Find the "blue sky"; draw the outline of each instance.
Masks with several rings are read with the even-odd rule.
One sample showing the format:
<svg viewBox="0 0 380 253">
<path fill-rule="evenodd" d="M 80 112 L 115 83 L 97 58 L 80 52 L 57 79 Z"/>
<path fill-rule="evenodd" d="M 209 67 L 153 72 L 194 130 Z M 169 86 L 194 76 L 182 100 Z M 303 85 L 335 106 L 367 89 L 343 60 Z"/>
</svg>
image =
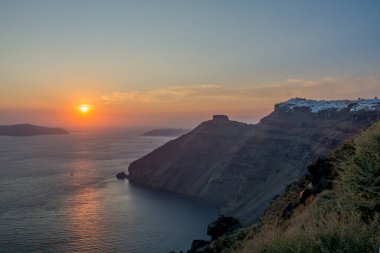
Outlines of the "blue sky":
<svg viewBox="0 0 380 253">
<path fill-rule="evenodd" d="M 32 1 L 0 1 L 0 101 L 2 110 L 29 107 L 24 104 L 26 98 L 40 111 L 47 106 L 53 107 L 53 100 L 63 102 L 69 99 L 61 94 L 80 100 L 93 102 L 102 96 L 116 93 L 140 92 L 166 89 L 179 86 L 192 87 L 197 84 L 218 85 L 226 90 L 251 88 L 284 83 L 291 79 L 315 81 L 325 78 L 378 78 L 380 68 L 380 1 L 195 1 Z M 358 95 L 372 95 L 374 88 Z M 331 97 L 343 98 L 344 94 Z M 359 85 L 350 80 L 350 85 Z"/>
</svg>

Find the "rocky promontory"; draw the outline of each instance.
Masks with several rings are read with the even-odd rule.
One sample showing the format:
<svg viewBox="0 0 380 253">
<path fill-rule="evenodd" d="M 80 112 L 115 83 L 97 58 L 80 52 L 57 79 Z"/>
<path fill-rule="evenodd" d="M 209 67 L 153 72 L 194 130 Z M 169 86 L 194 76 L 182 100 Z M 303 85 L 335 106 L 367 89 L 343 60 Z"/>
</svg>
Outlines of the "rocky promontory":
<svg viewBox="0 0 380 253">
<path fill-rule="evenodd" d="M 129 179 L 134 182 L 160 189 L 177 192 L 196 197 L 220 209 L 222 214 L 237 218 L 245 225 L 254 223 L 261 217 L 274 197 L 285 189 L 287 185 L 299 180 L 307 174 L 307 167 L 319 158 L 323 157 L 353 136 L 357 134 L 380 118 L 380 99 L 371 99 L 320 101 L 295 98 L 275 105 L 275 110 L 255 125 L 251 125 L 229 120 L 227 116 L 215 115 L 213 119 L 202 123 L 192 131 L 166 144 L 131 164 L 129 168 Z"/>
</svg>

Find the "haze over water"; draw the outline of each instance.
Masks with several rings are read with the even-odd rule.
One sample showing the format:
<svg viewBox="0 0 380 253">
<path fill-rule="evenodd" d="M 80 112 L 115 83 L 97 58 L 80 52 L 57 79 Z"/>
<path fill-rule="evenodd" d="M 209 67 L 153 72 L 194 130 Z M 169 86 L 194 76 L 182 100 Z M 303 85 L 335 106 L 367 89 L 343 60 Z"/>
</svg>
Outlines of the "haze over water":
<svg viewBox="0 0 380 253">
<path fill-rule="evenodd" d="M 143 137 L 129 134 L 125 132 L 81 132 L 63 136 L 40 136 L 21 138 L 0 136 L 0 252 L 140 252 L 167 252 L 173 250 L 185 250 L 189 248 L 192 240 L 198 238 L 207 238 L 206 232 L 207 224 L 216 218 L 217 211 L 198 201 L 183 196 L 146 189 L 131 184 L 127 181 L 118 181 L 113 177 L 116 173 L 127 169 L 129 163 L 170 140 L 164 137 Z"/>
</svg>

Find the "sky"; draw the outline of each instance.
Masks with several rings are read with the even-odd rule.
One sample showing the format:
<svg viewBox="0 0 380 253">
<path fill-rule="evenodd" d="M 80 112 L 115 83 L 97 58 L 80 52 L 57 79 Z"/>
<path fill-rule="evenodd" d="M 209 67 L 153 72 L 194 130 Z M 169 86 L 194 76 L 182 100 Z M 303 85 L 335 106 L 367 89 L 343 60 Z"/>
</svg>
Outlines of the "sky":
<svg viewBox="0 0 380 253">
<path fill-rule="evenodd" d="M 0 0 L 0 124 L 31 123 L 43 125 L 76 127 L 83 126 L 133 126 L 192 127 L 216 114 L 226 114 L 234 120 L 254 123 L 273 110 L 274 104 L 295 97 L 315 99 L 352 99 L 380 96 L 380 1 L 321 0 L 255 1 L 194 0 L 140 1 L 54 0 Z M 77 107 L 82 104 L 92 105 L 87 114 L 80 113 Z"/>
</svg>

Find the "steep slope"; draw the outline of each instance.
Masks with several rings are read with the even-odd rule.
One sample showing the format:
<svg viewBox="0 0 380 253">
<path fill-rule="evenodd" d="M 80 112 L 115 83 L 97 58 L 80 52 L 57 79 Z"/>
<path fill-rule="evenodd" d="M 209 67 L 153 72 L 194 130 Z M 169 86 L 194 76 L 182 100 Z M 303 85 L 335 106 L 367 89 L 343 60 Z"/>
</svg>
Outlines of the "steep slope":
<svg viewBox="0 0 380 253">
<path fill-rule="evenodd" d="M 253 136 L 247 140 L 238 152 L 231 157 L 228 166 L 219 169 L 223 172 L 224 183 L 220 185 L 207 190 L 207 195 L 200 196 L 204 199 L 208 200 L 214 192 L 222 191 L 229 184 L 229 176 L 234 175 L 241 180 L 235 183 L 238 188 L 227 198 L 223 199 L 222 212 L 228 215 L 232 215 L 241 219 L 243 223 L 248 224 L 256 221 L 261 216 L 272 199 L 289 184 L 299 179 L 306 173 L 307 165 L 311 164 L 318 158 L 324 156 L 355 134 L 370 125 L 380 117 L 380 111 L 370 106 L 366 107 L 359 102 L 348 102 L 346 107 L 340 108 L 328 107 L 329 102 L 323 101 L 311 101 L 310 106 L 291 107 L 294 103 L 294 99 L 275 106 L 275 111 L 265 118 L 259 123 Z M 306 100 L 297 99 L 300 104 L 307 102 Z M 363 110 L 355 110 L 360 106 Z M 330 102 L 333 106 L 336 101 Z M 318 107 L 327 109 L 318 110 Z"/>
<path fill-rule="evenodd" d="M 191 130 L 187 129 L 169 128 L 162 128 L 160 129 L 156 129 L 143 133 L 143 136 L 162 136 L 173 137 L 177 137 L 187 133 Z"/>
<path fill-rule="evenodd" d="M 314 196 L 313 201 L 305 205 L 301 204 L 293 210 L 293 214 L 284 221 L 278 214 L 276 220 L 272 217 L 261 222 L 260 227 L 254 231 L 250 229 L 245 234 L 252 233 L 249 237 L 233 240 L 229 238 L 232 243 L 230 248 L 238 248 L 231 251 L 226 248 L 210 250 L 206 252 L 234 252 L 238 253 L 257 252 L 377 252 L 380 244 L 380 158 L 380 122 L 378 122 L 328 156 L 328 166 L 323 162 L 315 164 L 311 172 L 323 172 L 324 176 L 334 174 L 333 180 L 326 180 L 332 185 Z M 293 195 L 298 200 L 297 186 L 282 193 L 271 205 L 272 210 L 284 210 L 289 202 L 285 197 Z M 303 181 L 312 181 L 313 177 L 312 173 Z M 304 182 L 295 182 L 293 186 L 297 184 L 305 186 Z M 266 216 L 273 216 L 273 213 L 267 212 Z M 277 212 L 280 216 L 282 212 Z"/>
<path fill-rule="evenodd" d="M 129 168 L 129 176 L 131 181 L 163 189 L 182 193 L 200 198 L 208 203 L 220 208 L 222 213 L 239 218 L 243 224 L 250 224 L 256 221 L 262 215 L 272 199 L 288 185 L 304 176 L 307 170 L 307 165 L 313 163 L 317 158 L 325 155 L 352 136 L 370 125 L 380 117 L 380 100 L 376 99 L 351 101 L 347 100 L 333 101 L 319 101 L 300 99 L 296 98 L 276 105 L 274 112 L 264 118 L 256 125 L 248 125 L 219 118 L 203 123 L 188 134 L 168 143 L 144 157 L 132 163 Z"/>
<path fill-rule="evenodd" d="M 204 122 L 189 133 L 169 142 L 147 155 L 131 164 L 129 168 L 129 175 L 131 181 L 146 185 L 191 195 L 195 195 L 203 189 L 209 178 L 208 172 L 212 171 L 213 167 L 218 165 L 222 161 L 223 157 L 230 156 L 233 151 L 235 146 L 247 139 L 252 126 L 240 122 L 230 121 L 227 117 L 215 116 L 213 120 Z"/>
<path fill-rule="evenodd" d="M 247 227 L 228 232 L 212 241 L 194 240 L 191 248 L 187 253 L 210 253 L 293 252 L 376 252 L 380 244 L 380 183 L 380 122 L 377 122 L 360 134 L 351 139 L 332 152 L 325 159 L 319 159 L 308 167 L 308 174 L 300 180 L 292 183 L 274 199 L 259 222 Z"/>
</svg>

